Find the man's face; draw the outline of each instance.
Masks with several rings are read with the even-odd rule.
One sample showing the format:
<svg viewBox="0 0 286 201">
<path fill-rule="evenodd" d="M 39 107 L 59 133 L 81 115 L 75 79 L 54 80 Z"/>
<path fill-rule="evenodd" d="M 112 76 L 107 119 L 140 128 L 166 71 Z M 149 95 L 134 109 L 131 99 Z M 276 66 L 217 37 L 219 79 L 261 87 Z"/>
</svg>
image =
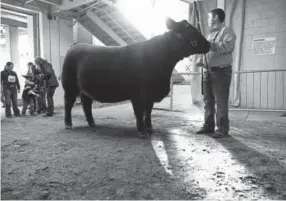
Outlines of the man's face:
<svg viewBox="0 0 286 201">
<path fill-rule="evenodd" d="M 214 15 L 212 13 L 208 13 L 208 27 L 210 28 L 214 27 L 213 26 L 216 22 L 216 16 L 212 16 Z"/>
</svg>

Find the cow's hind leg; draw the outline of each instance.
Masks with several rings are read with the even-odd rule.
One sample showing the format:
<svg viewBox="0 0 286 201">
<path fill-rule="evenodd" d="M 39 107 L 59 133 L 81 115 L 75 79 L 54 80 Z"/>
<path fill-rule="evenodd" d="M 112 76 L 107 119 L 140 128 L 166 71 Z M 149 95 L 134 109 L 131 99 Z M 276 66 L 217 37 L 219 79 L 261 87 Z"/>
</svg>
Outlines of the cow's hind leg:
<svg viewBox="0 0 286 201">
<path fill-rule="evenodd" d="M 72 127 L 72 122 L 71 111 L 76 99 L 78 93 L 73 92 L 71 93 L 65 92 L 64 96 L 65 104 L 65 128 L 67 129 L 71 129 Z"/>
<path fill-rule="evenodd" d="M 153 133 L 152 121 L 151 120 L 151 115 L 154 103 L 153 102 L 149 102 L 149 100 L 146 104 L 145 109 L 145 124 L 147 128 L 148 133 L 151 134 Z"/>
<path fill-rule="evenodd" d="M 149 136 L 147 130 L 146 126 L 143 120 L 144 113 L 145 111 L 144 102 L 141 100 L 131 100 L 134 111 L 135 117 L 136 115 L 136 120 L 138 135 L 141 137 L 147 137 Z"/>
<path fill-rule="evenodd" d="M 81 94 L 81 99 L 82 105 L 85 115 L 87 121 L 90 127 L 94 127 L 96 126 L 94 120 L 92 113 L 92 104 L 93 100 L 87 96 L 83 94 Z"/>
</svg>

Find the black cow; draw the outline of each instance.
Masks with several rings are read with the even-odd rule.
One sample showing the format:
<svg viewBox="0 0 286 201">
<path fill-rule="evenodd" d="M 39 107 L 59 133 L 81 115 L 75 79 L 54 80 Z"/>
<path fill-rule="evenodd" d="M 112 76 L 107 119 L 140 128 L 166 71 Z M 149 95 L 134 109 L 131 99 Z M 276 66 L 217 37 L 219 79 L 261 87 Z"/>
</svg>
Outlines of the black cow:
<svg viewBox="0 0 286 201">
<path fill-rule="evenodd" d="M 130 100 L 132 104 L 137 123 L 137 131 L 140 136 L 148 136 L 148 133 L 152 133 L 151 114 L 154 102 L 159 102 L 170 93 L 170 80 L 172 72 L 177 62 L 193 54 L 208 53 L 210 46 L 209 42 L 191 25 L 185 20 L 180 22 L 176 22 L 167 17 L 166 24 L 169 31 L 163 34 L 146 41 L 119 47 L 105 47 L 88 44 L 74 44 L 65 56 L 62 73 L 62 84 L 65 92 L 64 96 L 65 104 L 65 123 L 66 129 L 72 129 L 71 111 L 76 98 L 80 94 L 83 108 L 87 121 L 90 127 L 96 126 L 92 114 L 92 101 L 95 100 L 102 102 L 109 103 Z"/>
</svg>

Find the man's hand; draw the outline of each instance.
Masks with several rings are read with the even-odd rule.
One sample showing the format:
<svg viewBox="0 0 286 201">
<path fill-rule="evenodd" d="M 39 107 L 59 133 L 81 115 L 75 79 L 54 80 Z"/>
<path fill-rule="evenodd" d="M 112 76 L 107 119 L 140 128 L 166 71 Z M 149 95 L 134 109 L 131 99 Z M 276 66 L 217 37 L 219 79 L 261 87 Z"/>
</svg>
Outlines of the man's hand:
<svg viewBox="0 0 286 201">
<path fill-rule="evenodd" d="M 215 51 L 214 44 L 215 43 L 210 42 L 210 51 Z"/>
<path fill-rule="evenodd" d="M 17 89 L 17 93 L 20 93 L 20 89 Z"/>
<path fill-rule="evenodd" d="M 198 67 L 203 67 L 204 66 L 203 61 L 203 55 L 199 55 L 196 61 L 195 65 Z"/>
<path fill-rule="evenodd" d="M 204 65 L 202 61 L 198 62 L 197 61 L 196 66 L 198 66 L 203 67 Z"/>
</svg>

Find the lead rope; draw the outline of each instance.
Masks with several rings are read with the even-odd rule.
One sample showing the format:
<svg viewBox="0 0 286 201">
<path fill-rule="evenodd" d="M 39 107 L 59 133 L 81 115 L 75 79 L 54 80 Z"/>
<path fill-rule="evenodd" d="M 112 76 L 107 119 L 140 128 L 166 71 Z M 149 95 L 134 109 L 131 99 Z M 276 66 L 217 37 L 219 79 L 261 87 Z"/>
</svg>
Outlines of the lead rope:
<svg viewBox="0 0 286 201">
<path fill-rule="evenodd" d="M 197 3 L 198 2 L 194 1 L 195 13 L 196 13 L 198 28 L 199 32 L 202 34 L 200 25 L 200 21 L 198 12 L 197 7 Z M 206 54 L 204 54 L 205 64 L 206 62 L 207 73 L 207 77 L 209 81 L 210 86 L 211 84 L 209 75 L 209 71 L 208 64 Z M 203 85 L 203 78 L 204 80 L 203 73 L 203 68 L 201 68 L 201 87 L 202 95 L 204 94 Z"/>
</svg>

